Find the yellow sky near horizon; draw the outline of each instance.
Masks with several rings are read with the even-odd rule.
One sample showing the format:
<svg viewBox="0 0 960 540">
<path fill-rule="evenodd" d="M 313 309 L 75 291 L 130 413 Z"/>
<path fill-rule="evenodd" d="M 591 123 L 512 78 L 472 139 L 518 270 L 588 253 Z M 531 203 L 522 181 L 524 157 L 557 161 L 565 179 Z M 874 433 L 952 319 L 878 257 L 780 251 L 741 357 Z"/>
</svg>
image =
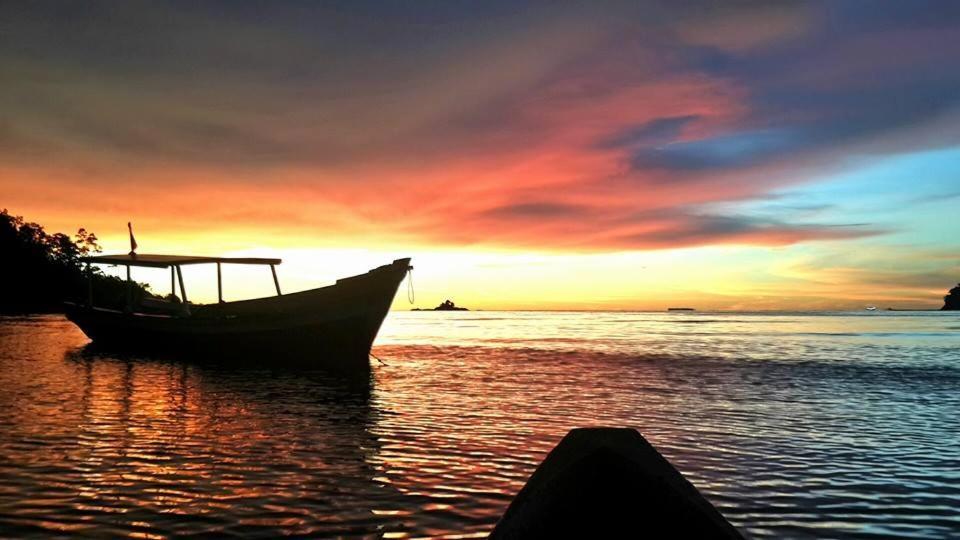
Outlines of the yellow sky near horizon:
<svg viewBox="0 0 960 540">
<path fill-rule="evenodd" d="M 705 247 L 641 252 L 591 253 L 528 252 L 488 248 L 470 249 L 440 249 L 418 246 L 371 249 L 326 247 L 308 248 L 290 247 L 301 240 L 287 238 L 278 242 L 279 247 L 266 247 L 270 239 L 226 235 L 156 238 L 137 233 L 141 253 L 279 257 L 285 261 L 277 268 L 284 293 L 332 284 L 338 278 L 361 273 L 399 257 L 412 256 L 415 303 L 408 303 L 407 282 L 402 283 L 392 309 L 431 308 L 447 298 L 475 310 L 664 310 L 670 307 L 693 307 L 699 310 L 787 310 L 862 309 L 868 305 L 901 308 L 938 308 L 944 291 L 913 285 L 895 288 L 882 284 L 866 285 L 854 269 L 837 268 L 829 271 L 804 267 L 801 249 L 742 246 Z M 273 295 L 272 279 L 267 268 L 225 265 L 223 271 L 225 299 L 232 300 Z M 211 264 L 183 268 L 190 301 L 208 302 L 216 300 L 216 273 Z M 133 277 L 164 293 L 169 289 L 169 273 L 164 270 L 134 268 Z M 101 237 L 105 252 L 126 252 L 126 234 Z M 263 247 L 241 249 L 245 242 Z M 119 268 L 107 270 L 120 276 Z"/>
</svg>

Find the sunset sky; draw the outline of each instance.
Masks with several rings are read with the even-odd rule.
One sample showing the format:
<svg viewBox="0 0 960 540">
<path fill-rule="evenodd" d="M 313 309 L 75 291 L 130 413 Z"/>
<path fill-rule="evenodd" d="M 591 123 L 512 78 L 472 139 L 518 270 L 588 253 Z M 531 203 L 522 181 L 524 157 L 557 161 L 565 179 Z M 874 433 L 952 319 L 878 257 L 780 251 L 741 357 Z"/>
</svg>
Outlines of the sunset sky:
<svg viewBox="0 0 960 540">
<path fill-rule="evenodd" d="M 280 279 L 287 291 L 308 288 L 406 256 L 413 257 L 416 306 L 431 307 L 446 298 L 481 309 L 663 309 L 672 305 L 710 309 L 860 309 L 864 306 L 938 307 L 960 272 L 960 1 L 910 2 L 634 2 L 618 3 L 418 2 L 6 2 L 0 5 L 0 206 L 56 231 L 93 230 L 107 252 L 127 252 L 126 222 L 133 221 L 142 253 L 280 256 Z M 273 287 L 268 270 L 257 268 L 226 269 L 226 299 L 268 294 Z M 192 269 L 186 273 L 191 300 L 216 297 L 213 269 Z M 166 273 L 144 269 L 134 275 L 165 291 Z M 410 308 L 402 291 L 394 308 Z"/>
</svg>

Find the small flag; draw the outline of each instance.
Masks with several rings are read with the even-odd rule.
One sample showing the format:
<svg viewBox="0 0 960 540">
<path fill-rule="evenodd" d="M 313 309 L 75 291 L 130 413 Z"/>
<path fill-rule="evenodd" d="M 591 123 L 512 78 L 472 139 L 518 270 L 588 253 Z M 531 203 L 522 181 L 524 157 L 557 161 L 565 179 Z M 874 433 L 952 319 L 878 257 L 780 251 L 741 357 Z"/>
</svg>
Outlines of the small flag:
<svg viewBox="0 0 960 540">
<path fill-rule="evenodd" d="M 132 256 L 137 254 L 135 252 L 138 246 L 132 231 L 132 226 L 130 222 L 128 222 L 128 227 L 130 242 L 131 250 L 129 254 Z"/>
</svg>

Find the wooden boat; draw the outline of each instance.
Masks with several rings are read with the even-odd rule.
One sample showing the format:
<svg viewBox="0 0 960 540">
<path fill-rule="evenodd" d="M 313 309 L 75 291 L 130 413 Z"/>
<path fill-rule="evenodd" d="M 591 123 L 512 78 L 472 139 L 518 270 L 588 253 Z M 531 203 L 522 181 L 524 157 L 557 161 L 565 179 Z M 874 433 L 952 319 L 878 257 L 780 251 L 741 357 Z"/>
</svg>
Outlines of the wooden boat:
<svg viewBox="0 0 960 540">
<path fill-rule="evenodd" d="M 635 429 L 617 428 L 581 428 L 570 431 L 540 465 L 510 505 L 490 535 L 490 539 L 581 538 L 696 538 L 741 539 L 739 532 L 663 457 Z"/>
<path fill-rule="evenodd" d="M 237 360 L 254 359 L 259 365 L 270 366 L 281 362 L 350 371 L 369 369 L 370 349 L 401 282 L 411 268 L 409 258 L 404 258 L 362 274 L 338 280 L 335 285 L 282 295 L 275 269 L 280 259 L 206 257 L 132 254 L 96 256 L 84 259 L 87 264 L 100 264 L 126 266 L 128 291 L 126 310 L 95 307 L 91 284 L 86 304 L 68 303 L 65 314 L 97 345 L 144 352 L 169 351 Z M 277 296 L 230 302 L 222 301 L 221 264 L 269 265 L 272 271 Z M 132 305 L 130 271 L 131 266 L 171 269 L 171 290 L 179 282 L 180 298 L 170 295 L 176 302 L 164 302 L 152 299 L 139 305 Z M 181 267 L 195 264 L 217 264 L 219 303 L 202 305 L 188 304 Z"/>
</svg>

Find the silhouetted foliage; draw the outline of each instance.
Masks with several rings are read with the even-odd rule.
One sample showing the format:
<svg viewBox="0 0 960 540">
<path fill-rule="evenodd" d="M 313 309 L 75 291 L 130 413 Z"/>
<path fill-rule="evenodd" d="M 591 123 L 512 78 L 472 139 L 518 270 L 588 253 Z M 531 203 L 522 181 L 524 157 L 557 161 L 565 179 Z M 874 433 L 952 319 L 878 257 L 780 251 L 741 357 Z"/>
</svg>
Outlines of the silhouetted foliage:
<svg viewBox="0 0 960 540">
<path fill-rule="evenodd" d="M 957 286 L 949 290 L 949 293 L 944 298 L 945 305 L 940 310 L 960 310 L 960 283 Z"/>
<path fill-rule="evenodd" d="M 433 309 L 436 311 L 465 311 L 468 309 L 466 308 L 456 306 L 454 302 L 448 299 Z"/>
<path fill-rule="evenodd" d="M 63 301 L 86 301 L 87 286 L 81 257 L 101 251 L 96 235 L 82 228 L 72 237 L 63 233 L 48 234 L 40 224 L 25 221 L 22 216 L 13 216 L 4 208 L 0 213 L 0 300 L 0 313 L 32 313 L 61 311 Z M 97 305 L 118 308 L 125 304 L 127 286 L 124 280 L 105 275 L 95 268 L 92 275 Z M 149 293 L 144 284 L 135 284 L 133 291 L 134 299 L 138 300 Z"/>
<path fill-rule="evenodd" d="M 467 308 L 456 306 L 454 302 L 448 299 L 443 302 L 434 308 L 432 307 L 432 311 L 469 311 L 469 309 Z M 414 308 L 410 311 L 427 311 L 431 310 L 429 309 Z"/>
</svg>

